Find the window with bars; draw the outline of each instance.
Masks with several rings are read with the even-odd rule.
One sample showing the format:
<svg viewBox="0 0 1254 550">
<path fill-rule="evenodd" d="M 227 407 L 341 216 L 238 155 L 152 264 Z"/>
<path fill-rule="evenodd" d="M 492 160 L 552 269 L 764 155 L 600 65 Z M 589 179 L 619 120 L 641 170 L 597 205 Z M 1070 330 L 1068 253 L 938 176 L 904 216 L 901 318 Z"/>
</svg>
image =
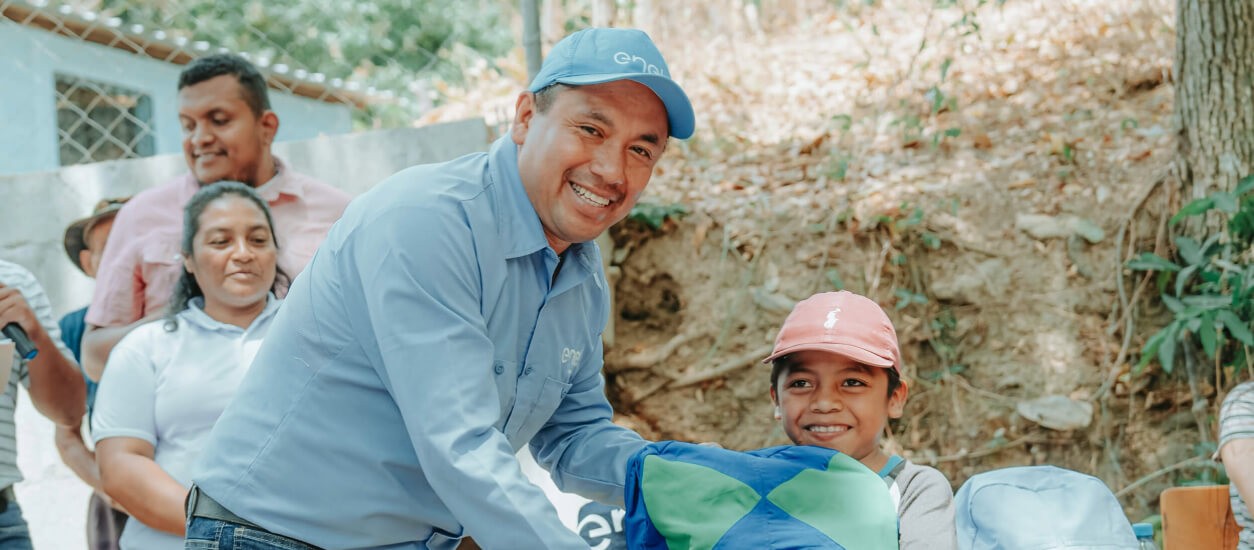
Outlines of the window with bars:
<svg viewBox="0 0 1254 550">
<path fill-rule="evenodd" d="M 152 128 L 152 102 L 149 96 L 140 92 L 67 74 L 55 74 L 59 157 L 62 166 L 110 160 L 152 156 L 155 152 L 154 134 Z"/>
</svg>

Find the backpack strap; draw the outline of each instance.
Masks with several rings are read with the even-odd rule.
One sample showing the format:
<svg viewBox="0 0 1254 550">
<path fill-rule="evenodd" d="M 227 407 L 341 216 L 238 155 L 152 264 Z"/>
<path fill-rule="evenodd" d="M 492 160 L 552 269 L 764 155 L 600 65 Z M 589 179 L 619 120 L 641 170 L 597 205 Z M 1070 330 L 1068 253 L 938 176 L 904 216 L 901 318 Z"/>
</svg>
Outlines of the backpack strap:
<svg viewBox="0 0 1254 550">
<path fill-rule="evenodd" d="M 886 484 L 891 488 L 897 477 L 905 467 L 905 461 L 901 456 L 893 454 L 889 459 L 885 466 L 877 474 L 885 480 Z"/>
</svg>

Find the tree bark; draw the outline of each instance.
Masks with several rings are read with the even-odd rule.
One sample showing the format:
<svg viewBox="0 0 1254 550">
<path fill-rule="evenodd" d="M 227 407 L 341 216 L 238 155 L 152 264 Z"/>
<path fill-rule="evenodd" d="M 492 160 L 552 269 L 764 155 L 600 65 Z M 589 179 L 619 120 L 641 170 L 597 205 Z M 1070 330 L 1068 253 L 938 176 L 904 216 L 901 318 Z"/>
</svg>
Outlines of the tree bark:
<svg viewBox="0 0 1254 550">
<path fill-rule="evenodd" d="M 538 72 L 542 62 L 542 53 L 541 49 L 539 0 L 522 0 L 521 5 L 523 24 L 523 46 L 527 63 L 528 81 L 532 80 Z"/>
<path fill-rule="evenodd" d="M 1184 204 L 1215 192 L 1233 189 L 1240 178 L 1251 173 L 1254 168 L 1254 3 L 1244 0 L 1177 0 L 1177 37 L 1175 67 L 1175 111 L 1179 126 L 1175 170 L 1180 179 Z M 1205 220 L 1194 217 L 1184 231 L 1196 236 L 1220 230 L 1218 217 Z"/>
<path fill-rule="evenodd" d="M 566 19 L 564 4 L 564 0 L 543 0 L 543 10 L 541 27 L 545 45 L 552 46 L 565 37 L 566 33 L 565 27 Z"/>
<path fill-rule="evenodd" d="M 656 16 L 657 8 L 653 0 L 636 0 L 632 14 L 632 25 L 644 31 L 655 39 L 659 38 L 659 31 L 657 27 L 657 20 Z"/>
<path fill-rule="evenodd" d="M 592 11 L 591 26 L 596 27 L 613 27 L 617 18 L 617 6 L 615 0 L 593 0 L 592 5 Z"/>
</svg>

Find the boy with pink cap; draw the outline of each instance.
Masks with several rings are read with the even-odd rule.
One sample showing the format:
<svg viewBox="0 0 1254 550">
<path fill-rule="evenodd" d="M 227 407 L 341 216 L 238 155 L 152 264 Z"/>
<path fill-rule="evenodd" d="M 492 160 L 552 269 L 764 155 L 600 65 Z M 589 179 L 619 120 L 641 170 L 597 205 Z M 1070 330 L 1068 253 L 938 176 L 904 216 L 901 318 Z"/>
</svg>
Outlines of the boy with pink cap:
<svg viewBox="0 0 1254 550">
<path fill-rule="evenodd" d="M 900 517 L 900 549 L 957 549 L 952 489 L 946 477 L 934 468 L 917 465 L 899 456 L 885 453 L 879 443 L 889 418 L 901 418 L 909 389 L 901 374 L 901 359 L 894 325 L 878 305 L 866 297 L 846 291 L 819 293 L 798 303 L 782 325 L 773 352 L 764 362 L 772 365 L 770 395 L 775 406 L 775 417 L 793 444 L 831 448 L 852 457 L 879 474 L 888 483 Z"/>
</svg>

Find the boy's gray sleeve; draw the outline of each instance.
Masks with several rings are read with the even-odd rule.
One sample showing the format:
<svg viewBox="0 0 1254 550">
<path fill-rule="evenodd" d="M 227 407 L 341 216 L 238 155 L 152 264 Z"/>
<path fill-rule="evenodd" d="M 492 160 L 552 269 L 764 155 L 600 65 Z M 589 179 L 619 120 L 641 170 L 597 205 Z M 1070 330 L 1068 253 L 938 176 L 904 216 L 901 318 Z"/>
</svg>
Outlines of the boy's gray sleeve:
<svg viewBox="0 0 1254 550">
<path fill-rule="evenodd" d="M 934 468 L 909 464 L 898 478 L 901 494 L 899 513 L 901 538 L 900 550 L 957 550 L 953 492 L 946 477 Z"/>
</svg>

